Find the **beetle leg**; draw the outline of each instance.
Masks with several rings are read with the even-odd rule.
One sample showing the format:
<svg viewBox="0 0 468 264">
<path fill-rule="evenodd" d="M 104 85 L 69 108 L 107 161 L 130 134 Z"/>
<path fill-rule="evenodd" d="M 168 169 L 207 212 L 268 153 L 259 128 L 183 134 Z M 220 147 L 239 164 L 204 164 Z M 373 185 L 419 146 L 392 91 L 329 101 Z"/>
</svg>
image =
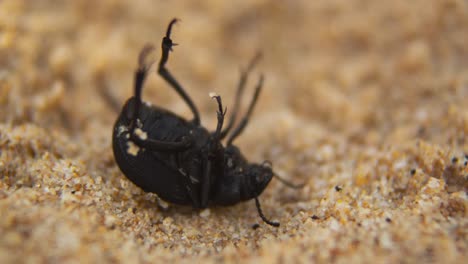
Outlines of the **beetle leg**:
<svg viewBox="0 0 468 264">
<path fill-rule="evenodd" d="M 163 38 L 161 46 L 162 46 L 162 55 L 159 64 L 158 72 L 161 77 L 172 86 L 175 90 L 183 99 L 189 107 L 194 115 L 194 119 L 193 121 L 196 125 L 200 125 L 200 118 L 199 113 L 196 107 L 191 99 L 182 87 L 167 69 L 165 66 L 168 60 L 169 56 L 169 52 L 172 51 L 172 47 L 178 44 L 173 43 L 170 37 L 172 26 L 179 20 L 173 19 L 168 26 L 166 36 Z"/>
<path fill-rule="evenodd" d="M 134 83 L 134 95 L 135 101 L 134 105 L 133 110 L 130 115 L 131 123 L 129 129 L 132 135 L 136 127 L 137 121 L 139 115 L 139 111 L 141 106 L 142 100 L 141 96 L 144 82 L 146 78 L 147 73 L 153 62 L 149 63 L 149 64 L 145 61 L 147 57 L 154 49 L 153 45 L 147 44 L 140 52 L 138 59 L 138 67 L 135 73 L 134 78 L 135 78 Z"/>
<path fill-rule="evenodd" d="M 238 114 L 240 105 L 240 101 L 247 81 L 250 73 L 261 58 L 262 55 L 259 51 L 253 58 L 248 65 L 247 69 L 245 71 L 241 71 L 241 75 L 238 84 L 235 97 L 232 113 L 229 118 L 228 124 L 227 125 L 222 131 L 220 137 L 221 140 L 225 138 L 233 126 Z"/>
<path fill-rule="evenodd" d="M 222 128 L 224 121 L 224 117 L 226 113 L 227 109 L 224 109 L 223 111 L 222 101 L 220 96 L 215 94 L 215 95 L 210 96 L 214 99 L 216 99 L 218 105 L 217 116 L 217 126 L 215 132 L 212 133 L 213 140 L 214 142 L 218 142 L 221 138 Z"/>
<path fill-rule="evenodd" d="M 153 139 L 143 138 L 135 133 L 137 127 L 139 112 L 141 105 L 142 101 L 141 96 L 144 82 L 146 78 L 149 69 L 153 63 L 153 61 L 147 62 L 146 60 L 148 55 L 154 50 L 153 46 L 147 44 L 140 53 L 138 60 L 138 67 L 135 73 L 135 86 L 134 95 L 135 101 L 133 111 L 131 115 L 131 121 L 130 126 L 128 130 L 130 134 L 130 140 L 140 147 L 152 150 L 153 151 L 181 151 L 187 149 L 191 146 L 192 139 L 188 137 L 183 138 L 181 141 L 173 142 L 160 141 Z"/>
<path fill-rule="evenodd" d="M 207 207 L 210 193 L 211 180 L 212 164 L 211 158 L 217 156 L 216 153 L 219 149 L 218 147 L 219 145 L 220 136 L 224 120 L 225 115 L 227 110 L 223 109 L 221 97 L 215 94 L 210 96 L 214 99 L 216 99 L 218 105 L 217 116 L 217 126 L 215 131 L 211 135 L 210 142 L 208 148 L 208 156 L 204 159 L 206 160 L 203 165 L 200 194 L 201 194 L 201 207 Z"/>
<path fill-rule="evenodd" d="M 206 160 L 203 165 L 201 184 L 201 206 L 205 208 L 208 204 L 209 196 L 211 192 L 210 189 L 212 182 L 211 176 L 213 163 L 212 160 L 213 157 L 219 157 L 218 153 L 219 149 L 219 144 L 223 124 L 225 115 L 227 110 L 225 108 L 223 111 L 222 101 L 220 96 L 215 94 L 211 95 L 210 93 L 211 98 L 216 99 L 218 105 L 217 116 L 217 124 L 216 131 L 212 132 L 210 142 L 208 148 L 208 156 L 204 159 Z M 223 154 L 220 155 L 223 157 Z"/>
<path fill-rule="evenodd" d="M 210 193 L 210 188 L 211 182 L 210 178 L 211 174 L 211 165 L 212 165 L 210 160 L 209 160 L 203 164 L 203 173 L 201 182 L 202 184 L 200 191 L 201 197 L 201 204 L 202 208 L 206 207 L 208 204 L 208 200 Z"/>
<path fill-rule="evenodd" d="M 200 203 L 200 192 L 199 183 L 193 183 L 190 179 L 189 177 L 185 177 L 187 175 L 184 175 L 184 181 L 184 185 L 187 191 L 189 196 L 192 201 L 192 206 L 196 208 L 204 208 Z"/>
<path fill-rule="evenodd" d="M 227 141 L 227 146 L 232 145 L 233 140 L 239 136 L 242 132 L 246 126 L 252 114 L 254 106 L 255 106 L 264 81 L 264 77 L 265 76 L 261 75 L 256 87 L 254 95 L 250 104 L 247 112 L 241 121 L 230 136 Z"/>
</svg>

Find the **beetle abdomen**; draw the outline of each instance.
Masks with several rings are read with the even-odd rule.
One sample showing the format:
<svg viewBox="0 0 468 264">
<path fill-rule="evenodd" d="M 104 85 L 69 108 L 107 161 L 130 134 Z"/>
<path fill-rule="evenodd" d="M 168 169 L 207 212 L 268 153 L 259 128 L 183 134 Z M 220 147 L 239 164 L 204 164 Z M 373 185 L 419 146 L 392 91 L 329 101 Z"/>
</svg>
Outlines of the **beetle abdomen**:
<svg viewBox="0 0 468 264">
<path fill-rule="evenodd" d="M 177 204 L 186 205 L 193 203 L 183 187 L 184 186 L 182 176 L 177 170 L 168 166 L 166 162 L 155 157 L 152 152 L 146 150 L 138 147 L 132 142 L 127 139 L 125 133 L 119 133 L 119 121 L 114 129 L 113 146 L 114 156 L 119 167 L 123 174 L 136 185 L 141 188 L 146 192 L 156 193 L 160 198 L 166 201 Z M 137 150 L 131 150 L 132 147 Z"/>
</svg>

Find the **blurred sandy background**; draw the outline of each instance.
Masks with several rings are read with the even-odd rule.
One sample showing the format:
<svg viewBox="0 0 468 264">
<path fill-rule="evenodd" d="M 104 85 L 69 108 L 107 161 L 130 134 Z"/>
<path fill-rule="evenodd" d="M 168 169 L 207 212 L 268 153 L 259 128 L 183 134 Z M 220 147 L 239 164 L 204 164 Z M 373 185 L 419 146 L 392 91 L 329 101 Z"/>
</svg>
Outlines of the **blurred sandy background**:
<svg viewBox="0 0 468 264">
<path fill-rule="evenodd" d="M 0 263 L 71 263 L 193 261 L 244 261 L 270 263 L 310 262 L 393 263 L 436 262 L 463 263 L 468 251 L 468 169 L 466 165 L 468 148 L 468 2 L 461 0 L 367 1 L 363 0 L 293 1 L 149 1 L 41 1 L 1 0 L 0 6 Z M 171 35 L 177 46 L 167 66 L 185 87 L 201 111 L 203 125 L 215 129 L 216 107 L 208 95 L 212 90 L 222 95 L 229 111 L 241 67 L 260 49 L 265 56 L 251 79 L 246 98 L 251 94 L 258 73 L 266 75 L 265 86 L 251 123 L 237 143 L 251 161 L 273 160 L 275 170 L 294 182 L 307 181 L 307 187 L 300 191 L 290 190 L 273 180 L 260 198 L 266 215 L 282 223 L 278 230 L 261 222 L 253 201 L 226 208 L 216 208 L 200 211 L 174 206 L 164 210 L 157 207 L 156 196 L 142 192 L 122 175 L 113 160 L 110 135 L 116 114 L 99 96 L 98 90 L 104 86 L 122 102 L 131 95 L 137 54 L 146 42 L 158 46 L 168 23 L 174 17 L 182 19 Z M 145 86 L 143 98 L 190 118 L 189 109 L 156 74 L 151 74 Z"/>
</svg>

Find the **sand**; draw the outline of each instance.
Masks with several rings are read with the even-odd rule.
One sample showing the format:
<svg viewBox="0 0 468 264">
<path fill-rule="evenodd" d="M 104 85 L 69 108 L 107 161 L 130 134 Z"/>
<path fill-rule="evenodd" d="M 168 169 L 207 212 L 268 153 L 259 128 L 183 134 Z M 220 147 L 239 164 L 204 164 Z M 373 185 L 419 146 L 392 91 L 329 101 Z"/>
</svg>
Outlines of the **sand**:
<svg viewBox="0 0 468 264">
<path fill-rule="evenodd" d="M 462 0 L 328 1 L 207 1 L 187 3 L 172 1 L 40 1 L 2 0 L 0 8 L 0 263 L 150 263 L 171 262 L 330 263 L 463 263 L 468 256 L 468 140 L 468 3 Z M 240 70 L 259 49 L 265 55 L 250 79 L 245 97 L 250 97 L 260 72 L 265 75 L 265 85 L 250 125 L 236 143 L 251 161 L 271 160 L 276 171 L 292 182 L 306 182 L 306 188 L 293 191 L 274 179 L 260 197 L 265 216 L 281 222 L 280 228 L 268 226 L 259 219 L 253 200 L 233 206 L 198 210 L 158 202 L 157 195 L 145 193 L 126 179 L 115 164 L 111 147 L 112 126 L 118 114 L 101 97 L 99 91 L 106 88 L 121 105 L 131 94 L 138 53 L 147 42 L 159 46 L 168 23 L 174 16 L 182 20 L 173 30 L 173 39 L 178 44 L 167 65 L 199 106 L 204 126 L 214 130 L 216 123 L 216 105 L 209 97 L 210 91 L 221 95 L 230 111 Z M 191 118 L 190 109 L 153 71 L 145 85 L 144 99 L 173 111 L 186 118 Z"/>
</svg>

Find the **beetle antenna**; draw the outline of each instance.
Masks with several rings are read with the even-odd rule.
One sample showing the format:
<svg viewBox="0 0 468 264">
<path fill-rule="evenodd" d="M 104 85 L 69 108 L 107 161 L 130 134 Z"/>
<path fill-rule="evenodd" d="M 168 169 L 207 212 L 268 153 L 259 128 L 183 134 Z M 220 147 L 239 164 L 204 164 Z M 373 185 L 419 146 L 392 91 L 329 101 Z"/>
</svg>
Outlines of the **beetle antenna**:
<svg viewBox="0 0 468 264">
<path fill-rule="evenodd" d="M 296 184 L 288 181 L 282 177 L 277 174 L 278 173 L 273 172 L 273 176 L 275 177 L 282 183 L 288 187 L 295 189 L 299 189 L 303 188 L 306 184 L 304 181 L 304 183 Z M 267 167 L 271 169 L 272 169 L 272 162 L 268 160 L 264 160 L 262 164 L 263 167 Z"/>
<path fill-rule="evenodd" d="M 280 223 L 278 222 L 271 221 L 265 217 L 261 209 L 259 199 L 258 201 L 258 197 L 255 197 L 255 201 L 258 213 L 259 213 L 259 215 L 264 222 L 270 225 L 275 227 L 279 227 L 280 225 Z"/>
<path fill-rule="evenodd" d="M 286 186 L 295 189 L 299 189 L 303 188 L 306 184 L 304 181 L 304 183 L 296 184 L 288 181 L 278 175 L 279 174 L 273 173 L 274 177 L 277 179 Z"/>
</svg>

